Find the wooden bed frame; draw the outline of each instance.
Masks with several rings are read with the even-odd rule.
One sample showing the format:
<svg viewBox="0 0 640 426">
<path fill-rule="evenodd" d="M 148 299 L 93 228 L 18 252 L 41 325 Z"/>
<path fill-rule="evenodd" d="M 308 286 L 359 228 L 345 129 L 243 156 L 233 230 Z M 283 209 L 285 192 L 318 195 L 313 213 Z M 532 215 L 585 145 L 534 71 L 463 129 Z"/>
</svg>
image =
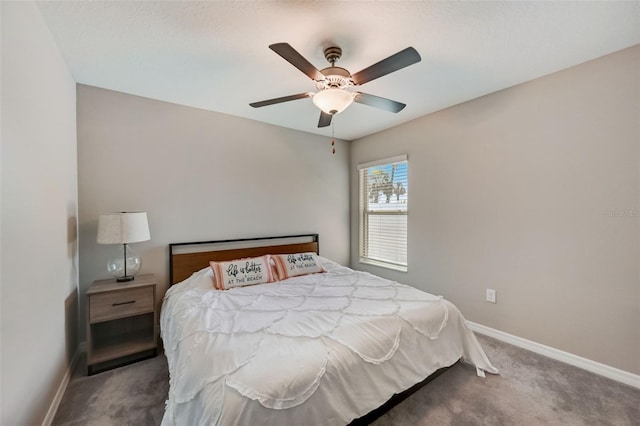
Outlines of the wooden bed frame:
<svg viewBox="0 0 640 426">
<path fill-rule="evenodd" d="M 319 234 L 302 234 L 298 235 L 223 240 L 175 243 L 169 245 L 170 267 L 169 276 L 171 285 L 181 282 L 197 271 L 209 266 L 209 261 L 226 261 L 269 254 L 285 254 L 307 252 L 314 252 L 319 254 Z M 353 420 L 348 426 L 362 426 L 370 424 L 451 367 L 445 367 L 434 372 L 423 381 L 400 393 L 393 395 L 387 402 L 360 418 Z"/>
<path fill-rule="evenodd" d="M 186 279 L 193 273 L 209 266 L 209 261 L 227 261 L 270 254 L 287 254 L 307 252 L 314 252 L 319 254 L 319 234 L 303 234 L 297 235 L 237 239 L 227 240 L 174 243 L 169 245 L 170 265 L 169 278 L 171 286 Z M 255 245 L 254 243 L 267 244 L 265 245 Z"/>
</svg>

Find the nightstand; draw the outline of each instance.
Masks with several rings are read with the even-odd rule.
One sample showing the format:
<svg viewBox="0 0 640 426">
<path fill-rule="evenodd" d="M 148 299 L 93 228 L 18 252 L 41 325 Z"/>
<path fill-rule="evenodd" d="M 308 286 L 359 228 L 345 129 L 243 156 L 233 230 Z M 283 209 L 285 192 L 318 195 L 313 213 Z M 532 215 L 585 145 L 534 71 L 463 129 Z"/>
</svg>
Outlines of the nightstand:
<svg viewBox="0 0 640 426">
<path fill-rule="evenodd" d="M 94 281 L 87 291 L 87 367 L 89 375 L 120 365 L 155 356 L 157 352 L 156 281 L 154 274 L 138 275 L 133 281 L 122 283 L 112 279 Z"/>
</svg>

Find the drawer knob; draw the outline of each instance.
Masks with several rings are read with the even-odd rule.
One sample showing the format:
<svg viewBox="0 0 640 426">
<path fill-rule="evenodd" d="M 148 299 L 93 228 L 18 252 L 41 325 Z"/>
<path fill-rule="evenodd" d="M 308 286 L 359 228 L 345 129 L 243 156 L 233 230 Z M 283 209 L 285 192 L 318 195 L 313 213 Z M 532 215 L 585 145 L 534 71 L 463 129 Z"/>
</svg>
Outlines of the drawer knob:
<svg viewBox="0 0 640 426">
<path fill-rule="evenodd" d="M 122 305 L 131 304 L 135 303 L 135 300 L 131 300 L 129 301 L 113 303 L 112 306 L 118 306 Z"/>
</svg>

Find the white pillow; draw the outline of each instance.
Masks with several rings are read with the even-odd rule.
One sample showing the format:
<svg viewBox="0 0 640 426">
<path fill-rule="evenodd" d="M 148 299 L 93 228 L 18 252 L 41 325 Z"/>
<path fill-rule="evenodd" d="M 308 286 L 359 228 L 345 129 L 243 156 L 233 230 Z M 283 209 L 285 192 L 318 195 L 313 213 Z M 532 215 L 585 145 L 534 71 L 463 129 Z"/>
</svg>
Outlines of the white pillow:
<svg viewBox="0 0 640 426">
<path fill-rule="evenodd" d="M 213 278 L 214 288 L 221 290 L 226 290 L 231 288 L 266 283 L 274 282 L 275 280 L 270 262 L 270 256 L 266 255 L 260 257 L 248 258 L 231 261 L 221 262 L 210 261 L 210 265 L 213 272 Z"/>
<path fill-rule="evenodd" d="M 278 255 L 270 255 L 274 262 L 274 266 L 278 280 L 283 280 L 295 276 L 324 272 L 325 272 L 324 268 L 321 266 L 318 255 L 313 252 L 305 252 L 307 253 L 302 253 Z"/>
</svg>

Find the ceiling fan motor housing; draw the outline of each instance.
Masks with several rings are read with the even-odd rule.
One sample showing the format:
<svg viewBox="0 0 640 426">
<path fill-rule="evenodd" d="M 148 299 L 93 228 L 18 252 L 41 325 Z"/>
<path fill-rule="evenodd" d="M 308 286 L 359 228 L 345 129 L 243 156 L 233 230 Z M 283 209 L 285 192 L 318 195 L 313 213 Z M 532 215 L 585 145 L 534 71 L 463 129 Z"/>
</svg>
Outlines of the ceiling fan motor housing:
<svg viewBox="0 0 640 426">
<path fill-rule="evenodd" d="M 324 49 L 324 55 L 326 59 L 332 65 L 319 71 L 324 75 L 325 79 L 321 81 L 316 81 L 316 85 L 318 89 L 323 90 L 330 88 L 340 89 L 344 89 L 353 85 L 353 81 L 351 79 L 351 73 L 344 68 L 335 66 L 336 61 L 341 58 L 342 52 L 342 48 L 335 46 L 331 46 Z"/>
<path fill-rule="evenodd" d="M 319 71 L 325 76 L 325 79 L 321 81 L 317 81 L 316 85 L 318 89 L 323 90 L 329 88 L 336 88 L 343 89 L 349 87 L 353 85 L 349 71 L 343 68 L 339 67 L 328 67 Z"/>
</svg>

